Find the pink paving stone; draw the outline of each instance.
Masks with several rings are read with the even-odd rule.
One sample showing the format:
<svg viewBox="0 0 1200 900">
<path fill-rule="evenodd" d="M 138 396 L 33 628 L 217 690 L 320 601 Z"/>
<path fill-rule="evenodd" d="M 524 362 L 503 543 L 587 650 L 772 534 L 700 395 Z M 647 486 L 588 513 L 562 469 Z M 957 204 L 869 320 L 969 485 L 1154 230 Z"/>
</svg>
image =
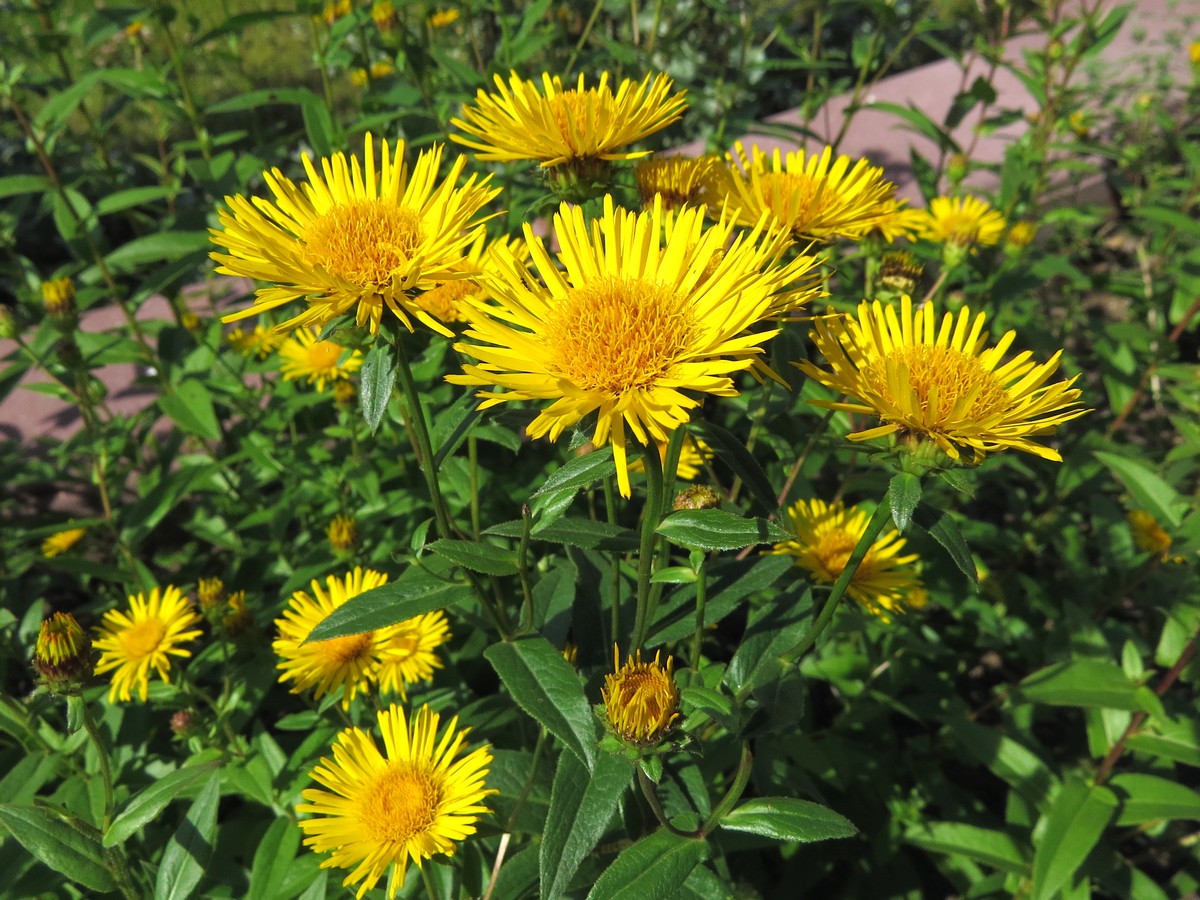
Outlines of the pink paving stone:
<svg viewBox="0 0 1200 900">
<path fill-rule="evenodd" d="M 957 94 L 988 69 L 979 59 L 972 62 L 965 72 L 954 60 L 942 60 L 883 79 L 865 98 L 866 106 L 855 113 L 838 150 L 848 155 L 867 158 L 885 167 L 889 178 L 896 182 L 900 196 L 919 200 L 909 161 L 912 148 L 926 158 L 936 159 L 936 143 L 905 128 L 893 114 L 869 108 L 870 103 L 885 102 L 917 107 L 935 121 L 942 120 Z M 1165 54 L 1177 81 L 1184 82 L 1190 77 L 1186 45 L 1200 38 L 1200 0 L 1139 0 L 1117 36 L 1101 53 L 1105 69 L 1123 75 L 1138 57 Z M 45 435 L 59 440 L 80 428 L 79 415 L 66 403 L 19 386 L 0 403 L 0 435 L 15 441 L 29 441 Z M 154 401 L 154 391 L 138 386 L 133 365 L 111 365 L 96 372 L 109 388 L 109 406 L 117 413 L 133 413 Z M 998 97 L 993 109 L 1036 110 L 1035 103 L 1016 76 L 1001 66 L 992 77 Z M 976 162 L 995 163 L 1003 159 L 1005 147 L 1029 126 L 1022 121 L 974 141 L 971 156 Z M 831 99 L 809 123 L 819 138 L 828 141 L 838 132 L 850 102 L 849 94 Z M 81 328 L 92 333 L 123 326 L 123 317 L 117 309 L 88 310 L 82 317 Z M 1006 59 L 1020 61 L 1023 50 L 1045 46 L 1046 35 L 1019 34 L 1006 43 Z M 170 318 L 168 303 L 156 296 L 142 305 L 137 314 L 140 320 Z M 1073 187 L 1066 199 L 1097 200 L 1098 178 Z M 765 149 L 794 149 L 800 144 L 769 137 L 748 135 L 745 139 Z M 956 141 L 971 147 L 977 116 L 970 115 L 953 133 Z M 212 288 L 218 292 L 249 294 L 252 288 L 242 280 L 219 279 Z M 802 125 L 798 110 L 790 110 L 768 118 L 771 124 Z M 975 172 L 971 186 L 984 192 L 995 188 L 995 175 Z M 0 340 L 0 360 L 15 358 L 15 344 Z M 677 148 L 678 152 L 696 154 L 703 152 L 703 145 L 691 144 Z M 30 373 L 21 384 L 47 379 L 40 373 Z M 1182 50 L 1167 47 L 1173 39 Z M 209 303 L 205 297 L 188 306 Z M 197 286 L 203 294 L 209 287 Z"/>
</svg>

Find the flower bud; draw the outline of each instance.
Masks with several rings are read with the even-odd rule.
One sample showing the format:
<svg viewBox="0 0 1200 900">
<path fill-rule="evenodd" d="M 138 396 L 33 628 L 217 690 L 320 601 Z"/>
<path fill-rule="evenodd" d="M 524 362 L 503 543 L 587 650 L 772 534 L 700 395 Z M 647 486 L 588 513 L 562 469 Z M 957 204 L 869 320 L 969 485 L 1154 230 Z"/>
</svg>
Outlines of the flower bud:
<svg viewBox="0 0 1200 900">
<path fill-rule="evenodd" d="M 677 720 L 680 695 L 673 676 L 673 659 L 668 657 L 665 667 L 660 664 L 661 651 L 657 652 L 653 663 L 642 663 L 641 650 L 630 656 L 624 666 L 619 666 L 619 651 L 614 645 L 614 673 L 606 676 L 602 694 L 604 710 L 610 731 L 624 741 L 644 748 L 659 744 Z"/>
<path fill-rule="evenodd" d="M 43 622 L 36 642 L 33 665 L 44 685 L 55 694 L 76 694 L 93 674 L 95 663 L 91 640 L 71 613 L 56 613 Z"/>
<path fill-rule="evenodd" d="M 75 295 L 75 289 L 72 279 L 64 277 L 43 282 L 41 286 L 41 292 L 44 305 L 49 316 L 53 319 L 60 322 L 71 322 L 76 318 Z"/>
<path fill-rule="evenodd" d="M 680 492 L 675 499 L 673 505 L 673 510 L 703 510 L 720 508 L 720 497 L 713 488 L 705 485 L 694 485 Z"/>
</svg>

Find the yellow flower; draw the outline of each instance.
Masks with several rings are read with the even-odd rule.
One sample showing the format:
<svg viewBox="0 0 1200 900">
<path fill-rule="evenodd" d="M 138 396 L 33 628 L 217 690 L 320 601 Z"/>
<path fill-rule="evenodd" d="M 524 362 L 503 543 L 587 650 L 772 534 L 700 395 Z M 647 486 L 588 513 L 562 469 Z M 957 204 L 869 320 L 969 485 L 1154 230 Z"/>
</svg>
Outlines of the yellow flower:
<svg viewBox="0 0 1200 900">
<path fill-rule="evenodd" d="M 215 578 L 202 578 L 198 580 L 197 589 L 197 598 L 202 610 L 213 608 L 223 603 L 226 596 L 225 586 L 222 579 L 214 577 Z"/>
<path fill-rule="evenodd" d="M 673 677 L 673 659 L 668 657 L 664 668 L 660 663 L 661 651 L 657 652 L 653 663 L 642 663 L 641 650 L 630 656 L 624 666 L 620 665 L 618 648 L 614 646 L 614 673 L 606 675 L 602 695 L 606 718 L 613 731 L 625 740 L 642 745 L 657 744 L 670 729 L 678 716 L 679 692 Z"/>
<path fill-rule="evenodd" d="M 1027 221 L 1017 221 L 1012 224 L 1005 242 L 1015 249 L 1022 249 L 1032 243 L 1036 236 L 1038 227 L 1035 223 Z"/>
<path fill-rule="evenodd" d="M 196 627 L 202 620 L 189 601 L 176 586 L 168 586 L 164 591 L 155 586 L 147 598 L 144 594 L 129 595 L 129 611 L 111 610 L 105 613 L 94 646 L 101 654 L 96 670 L 97 675 L 114 670 L 108 701 L 130 701 L 132 689 L 136 687 L 142 701 L 147 700 L 150 669 L 154 668 L 164 683 L 168 683 L 172 656 L 186 658 L 192 653 L 181 646 L 198 638 L 202 632 Z"/>
<path fill-rule="evenodd" d="M 706 461 L 713 457 L 714 453 L 707 443 L 689 434 L 684 439 L 677 464 L 676 475 L 680 480 L 691 481 L 698 476 Z M 629 465 L 629 472 L 644 472 L 645 467 L 644 460 L 638 459 Z M 658 442 L 657 446 L 661 460 L 665 463 L 666 458 L 667 446 L 666 442 Z"/>
<path fill-rule="evenodd" d="M 352 10 L 352 0 L 330 0 L 324 6 L 320 14 L 315 19 L 319 22 L 323 22 L 328 25 L 332 25 L 337 19 L 349 14 Z"/>
<path fill-rule="evenodd" d="M 357 567 L 343 578 L 327 577 L 325 589 L 316 579 L 310 583 L 311 595 L 303 590 L 294 592 L 282 616 L 275 620 L 278 636 L 271 646 L 279 659 L 280 683 L 294 682 L 290 690 L 295 694 L 312 689 L 317 700 L 330 693 L 341 690 L 343 707 L 348 709 L 355 696 L 376 680 L 381 645 L 392 635 L 394 627 L 320 641 L 307 642 L 308 635 L 321 621 L 351 598 L 386 583 L 388 576 L 377 571 Z"/>
<path fill-rule="evenodd" d="M 75 314 L 75 287 L 73 281 L 67 277 L 44 281 L 40 288 L 44 305 L 47 312 L 52 318 L 59 319 L 69 318 Z"/>
<path fill-rule="evenodd" d="M 245 591 L 237 591 L 230 595 L 226 603 L 226 607 L 220 621 L 222 629 L 227 637 L 236 637 L 246 633 L 253 627 L 254 621 L 253 613 L 247 607 L 245 601 Z"/>
<path fill-rule="evenodd" d="M 432 679 L 435 669 L 441 668 L 442 664 L 434 651 L 450 639 L 449 624 L 443 612 L 437 611 L 419 615 L 395 625 L 387 638 L 380 646 L 380 660 L 377 677 L 382 690 L 398 692 L 402 698 L 406 698 L 406 685 Z"/>
<path fill-rule="evenodd" d="M 911 240 L 922 211 L 908 208 L 906 200 L 891 200 L 881 204 L 879 213 L 871 221 L 866 237 L 877 236 L 890 243 L 898 239 Z"/>
<path fill-rule="evenodd" d="M 483 273 L 492 269 L 497 253 L 510 255 L 523 264 L 527 264 L 530 258 L 528 248 L 523 239 L 502 237 L 487 243 L 486 235 L 480 234 L 473 243 L 462 267 L 469 277 L 447 282 L 419 296 L 416 303 L 440 321 L 448 324 L 465 321 L 469 297 L 481 302 L 491 298 L 490 283 Z"/>
<path fill-rule="evenodd" d="M 350 551 L 356 546 L 358 539 L 356 519 L 351 515 L 339 514 L 332 519 L 327 528 L 326 532 L 329 543 L 335 551 L 340 553 Z"/>
<path fill-rule="evenodd" d="M 74 528 L 56 533 L 46 538 L 41 545 L 41 551 L 44 558 L 51 558 L 65 552 L 75 545 L 86 533 L 86 528 Z"/>
<path fill-rule="evenodd" d="M 343 406 L 348 406 L 352 405 L 357 397 L 357 387 L 352 381 L 338 381 L 334 383 L 333 391 L 335 402 Z"/>
<path fill-rule="evenodd" d="M 428 17 L 428 26 L 432 29 L 439 29 L 454 23 L 460 18 L 460 12 L 458 9 L 452 8 L 451 9 L 439 10 Z"/>
<path fill-rule="evenodd" d="M 375 0 L 371 7 L 370 14 L 377 28 L 382 32 L 390 31 L 396 25 L 398 17 L 392 0 Z"/>
<path fill-rule="evenodd" d="M 816 318 L 813 339 L 833 370 L 826 373 L 807 360 L 795 364 L 811 378 L 852 398 L 854 402 L 809 401 L 828 408 L 878 416 L 884 424 L 850 435 L 850 440 L 866 440 L 895 433 L 933 440 L 951 459 L 960 459 L 960 447 L 972 450 L 976 462 L 992 451 L 1013 447 L 1049 460 L 1062 461 L 1059 452 L 1032 442 L 1031 437 L 1053 433 L 1058 425 L 1090 411 L 1076 408 L 1081 392 L 1072 386 L 1077 378 L 1044 385 L 1060 364 L 1061 350 L 1043 365 L 1034 363 L 1028 350 L 1001 364 L 1016 336 L 1009 330 L 996 345 L 985 350 L 984 312 L 973 317 L 966 306 L 956 315 L 947 312 L 938 328 L 932 303 L 914 313 L 910 296 L 901 297 L 900 313 L 878 302 L 860 304 L 857 318 L 839 315 Z"/>
<path fill-rule="evenodd" d="M 306 377 L 309 384 L 316 384 L 317 390 L 325 390 L 325 383 L 346 379 L 363 365 L 363 355 L 357 350 L 351 350 L 330 340 L 317 340 L 318 329 L 302 328 L 293 333 L 282 345 L 279 352 L 282 361 L 281 370 L 285 380 L 293 380 Z"/>
<path fill-rule="evenodd" d="M 1188 52 L 1191 63 L 1195 66 L 1200 67 L 1200 41 L 1194 41 L 1188 45 Z"/>
<path fill-rule="evenodd" d="M 928 210 L 920 211 L 916 221 L 916 229 L 920 237 L 936 242 L 954 245 L 962 248 L 994 245 L 999 241 L 1004 231 L 1006 223 L 1002 214 L 991 208 L 987 202 L 974 197 L 937 197 L 932 200 Z"/>
<path fill-rule="evenodd" d="M 286 336 L 260 324 L 256 324 L 254 330 L 248 333 L 239 327 L 230 331 L 226 338 L 230 345 L 245 356 L 257 355 L 259 359 L 264 359 L 277 349 L 283 342 Z"/>
<path fill-rule="evenodd" d="M 300 821 L 306 844 L 318 853 L 332 853 L 320 867 L 351 869 L 342 884 L 347 887 L 361 881 L 356 894 L 360 899 L 388 872 L 387 895 L 390 900 L 403 884 L 410 859 L 420 869 L 425 860 L 439 853 L 452 855 L 459 843 L 474 833 L 479 816 L 490 812 L 482 801 L 494 792 L 484 786 L 492 756 L 486 745 L 464 752 L 468 729 L 458 729 L 456 716 L 439 735 L 439 716 L 423 705 L 409 721 L 400 707 L 393 705 L 377 714 L 385 748 L 382 754 L 371 735 L 359 728 L 343 729 L 333 745 L 332 759 L 324 757 L 310 775 L 322 787 L 306 789 L 297 811 L 315 816 Z"/>
<path fill-rule="evenodd" d="M 212 253 L 218 272 L 274 282 L 274 286 L 258 289 L 253 306 L 224 317 L 224 321 L 239 320 L 307 296 L 308 308 L 280 326 L 322 325 L 349 311 L 356 310 L 356 322 L 377 333 L 385 306 L 411 331 L 410 314 L 439 333 L 450 334 L 415 303 L 411 294 L 463 276 L 459 270 L 465 253 L 482 226 L 478 213 L 499 192 L 473 176 L 458 185 L 467 159 L 459 155 L 440 184 L 441 145 L 421 152 L 410 176 L 403 158 L 405 143 L 399 140 L 393 154 L 384 140 L 381 169 L 377 167 L 372 138 L 366 134 L 363 164 L 340 153 L 321 161 L 320 174 L 306 154 L 301 157 L 309 182 L 299 186 L 276 169 L 263 173 L 276 202 L 239 196 L 225 198 L 230 209 L 218 212 L 223 230 L 211 230 L 212 240 L 230 253 Z"/>
<path fill-rule="evenodd" d="M 560 78 L 543 73 L 541 92 L 535 82 L 524 80 L 512 72 L 507 87 L 498 74 L 495 78 L 498 95 L 478 90 L 474 106 L 463 105 L 463 119 L 451 119 L 453 124 L 477 140 L 452 134 L 452 140 L 479 151 L 478 158 L 485 161 L 537 160 L 543 168 L 581 160 L 623 160 L 645 156 L 651 151 L 624 151 L 625 147 L 677 121 L 686 107 L 685 91 L 669 96 L 673 83 L 667 75 L 647 76 L 640 82 L 624 79 L 613 94 L 607 72 L 601 74 L 598 86 L 586 88 L 582 73 L 575 88 L 565 89 Z"/>
<path fill-rule="evenodd" d="M 36 641 L 33 665 L 46 687 L 57 693 L 70 693 L 79 690 L 92 674 L 95 660 L 92 651 L 92 642 L 71 613 L 56 613 L 43 621 Z"/>
<path fill-rule="evenodd" d="M 724 201 L 737 210 L 739 224 L 754 225 L 764 213 L 799 240 L 859 239 L 870 233 L 877 223 L 891 222 L 899 207 L 894 197 L 895 185 L 883 178 L 883 170 L 864 159 L 854 162 L 847 156 L 833 157 L 832 148 L 827 147 L 819 154 L 806 155 L 802 149 L 782 154 L 776 148 L 769 157 L 754 145 L 748 156 L 740 141 L 734 146 L 739 165 L 720 166 L 719 177 L 713 180 L 713 206 Z"/>
<path fill-rule="evenodd" d="M 607 196 L 601 218 L 588 224 L 581 208 L 564 203 L 554 217 L 554 231 L 565 271 L 560 270 L 530 226 L 525 226 L 526 241 L 545 287 L 515 260 L 500 258 L 491 278 L 495 303 L 474 303 L 467 340 L 454 346 L 481 362 L 462 366 L 464 374 L 447 376 L 452 383 L 500 388 L 480 391 L 481 409 L 516 400 L 551 400 L 527 428 L 529 437 L 553 439 L 591 413 L 598 414 L 592 441 L 597 448 L 612 440 L 622 496 L 631 496 L 626 449 L 626 426 L 638 442 L 665 441 L 700 402 L 690 394 L 737 395 L 731 374 L 750 369 L 777 328 L 748 332 L 756 323 L 791 310 L 819 291 L 807 281 L 801 289 L 793 286 L 815 266 L 811 256 L 780 264 L 787 237 L 780 232 L 765 233 L 762 224 L 733 238 L 734 223 L 724 219 L 705 231 L 703 210 L 688 207 L 668 215 L 657 200 L 653 208 L 638 214 L 618 209 Z"/>
<path fill-rule="evenodd" d="M 1170 553 L 1173 542 L 1172 538 L 1155 520 L 1153 516 L 1142 510 L 1133 510 L 1128 513 L 1127 517 L 1135 543 L 1140 549 L 1157 557 L 1163 562 L 1172 561 Z M 1175 557 L 1174 561 L 1182 562 L 1182 557 Z"/>
<path fill-rule="evenodd" d="M 365 86 L 368 82 L 381 79 L 395 72 L 395 67 L 389 62 L 377 62 L 372 64 L 369 70 L 360 68 L 354 69 L 350 74 L 350 80 L 353 85 L 359 87 Z"/>
<path fill-rule="evenodd" d="M 639 160 L 634 165 L 634 175 L 643 208 L 652 206 L 656 194 L 662 196 L 664 207 L 674 208 L 684 205 L 698 205 L 706 202 L 711 174 L 715 166 L 721 165 L 719 158 L 714 156 L 693 157 L 685 156 L 671 156 Z"/>
<path fill-rule="evenodd" d="M 880 262 L 879 281 L 882 287 L 898 293 L 910 293 L 917 287 L 924 273 L 924 266 L 908 251 L 892 251 L 884 254 Z"/>
<path fill-rule="evenodd" d="M 840 577 L 854 548 L 866 529 L 870 518 L 869 513 L 857 505 L 847 510 L 841 501 L 831 504 L 816 499 L 796 502 L 788 511 L 788 521 L 797 539 L 775 545 L 772 553 L 795 555 L 797 564 L 810 572 L 818 584 L 833 584 Z M 846 593 L 874 615 L 888 623 L 893 615 L 925 606 L 928 598 L 916 565 L 918 554 L 900 555 L 907 541 L 894 529 L 887 529 L 873 543 L 851 580 Z"/>
</svg>

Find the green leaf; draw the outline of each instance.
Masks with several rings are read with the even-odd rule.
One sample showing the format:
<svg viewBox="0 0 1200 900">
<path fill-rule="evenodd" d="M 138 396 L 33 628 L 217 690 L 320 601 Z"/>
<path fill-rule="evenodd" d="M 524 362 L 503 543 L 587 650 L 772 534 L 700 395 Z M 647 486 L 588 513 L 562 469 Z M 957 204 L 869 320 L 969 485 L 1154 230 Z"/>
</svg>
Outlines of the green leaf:
<svg viewBox="0 0 1200 900">
<path fill-rule="evenodd" d="M 172 800 L 201 778 L 214 772 L 220 765 L 219 758 L 206 761 L 181 768 L 155 781 L 130 799 L 123 810 L 113 821 L 103 836 L 103 847 L 112 847 L 123 842 L 162 812 Z"/>
<path fill-rule="evenodd" d="M 703 840 L 678 836 L 663 828 L 643 838 L 625 849 L 601 875 L 587 895 L 587 900 L 665 900 L 674 896 L 692 872 L 707 856 L 707 845 Z"/>
<path fill-rule="evenodd" d="M 213 851 L 217 829 L 217 810 L 220 798 L 220 776 L 213 772 L 186 814 L 185 818 L 168 843 L 158 870 L 155 889 L 155 900 L 179 900 L 191 896 L 203 877 Z"/>
<path fill-rule="evenodd" d="M 515 551 L 480 542 L 450 539 L 440 539 L 428 545 L 429 550 L 456 564 L 472 571 L 498 576 L 515 575 L 519 570 Z"/>
<path fill-rule="evenodd" d="M 616 472 L 616 465 L 612 455 L 611 446 L 607 445 L 582 456 L 574 458 L 554 472 L 532 496 L 535 513 L 537 509 L 537 499 L 546 495 L 569 491 L 574 493 Z"/>
<path fill-rule="evenodd" d="M 110 269 L 120 272 L 130 272 L 154 262 L 178 260 L 188 254 L 209 250 L 210 240 L 207 231 L 163 231 L 137 238 L 122 245 L 108 254 L 105 259 Z"/>
<path fill-rule="evenodd" d="M 58 874 L 97 892 L 106 892 L 115 889 L 115 883 L 104 861 L 103 852 L 97 839 L 88 837 L 48 810 L 37 807 L 0 804 L 0 825 L 7 829 L 14 839 L 34 856 Z"/>
<path fill-rule="evenodd" d="M 634 767 L 622 757 L 602 752 L 590 772 L 574 755 L 565 754 L 560 758 L 551 793 L 550 809 L 547 815 L 539 859 L 541 900 L 556 900 L 563 895 L 584 858 L 591 852 L 605 832 L 634 773 Z"/>
<path fill-rule="evenodd" d="M 922 495 L 921 481 L 917 476 L 910 473 L 900 472 L 893 476 L 890 482 L 887 496 L 890 503 L 893 520 L 898 531 L 903 533 L 911 520 L 914 512 L 918 506 Z"/>
<path fill-rule="evenodd" d="M 446 608 L 473 596 L 471 589 L 466 585 L 446 581 L 413 567 L 397 580 L 365 592 L 349 599 L 320 622 L 308 636 L 307 641 L 323 640 L 371 631 L 404 621 L 418 615 Z"/>
<path fill-rule="evenodd" d="M 35 193 L 42 194 L 54 188 L 47 177 L 39 175 L 24 174 L 0 177 L 0 200 L 12 196 Z"/>
<path fill-rule="evenodd" d="M 708 443 L 718 458 L 740 479 L 760 506 L 763 513 L 772 514 L 778 509 L 777 495 L 761 466 L 739 438 L 719 426 L 707 421 L 698 421 L 689 427 Z"/>
<path fill-rule="evenodd" d="M 506 859 L 495 882 L 495 888 L 492 895 L 497 898 L 517 898 L 531 895 L 538 882 L 539 850 L 538 845 L 531 845 Z"/>
<path fill-rule="evenodd" d="M 1022 744 L 987 727 L 963 718 L 947 721 L 947 729 L 957 740 L 966 757 L 984 765 L 998 777 L 1013 788 L 1026 802 L 1039 809 L 1044 809 L 1047 798 L 1058 783 L 1058 779 L 1038 756 Z"/>
<path fill-rule="evenodd" d="M 317 156 L 326 157 L 331 156 L 339 142 L 336 126 L 330 112 L 321 98 L 307 90 L 300 100 L 302 116 L 306 132 Z"/>
<path fill-rule="evenodd" d="M 94 209 L 97 215 L 107 215 L 133 207 L 172 197 L 178 194 L 180 188 L 173 186 L 152 185 L 120 190 L 99 199 L 96 203 Z"/>
<path fill-rule="evenodd" d="M 1177 491 L 1142 462 L 1112 453 L 1096 451 L 1095 456 L 1122 482 L 1133 498 L 1137 505 L 1153 516 L 1158 523 L 1169 530 L 1179 527 L 1186 506 L 1181 500 Z"/>
<path fill-rule="evenodd" d="M 1120 826 L 1135 825 L 1158 820 L 1185 819 L 1200 820 L 1200 794 L 1174 781 L 1160 776 L 1135 773 L 1123 773 L 1112 778 L 1109 785 L 1122 800 L 1121 808 L 1116 824 Z"/>
<path fill-rule="evenodd" d="M 719 820 L 723 829 L 752 833 L 780 840 L 807 842 L 849 837 L 859 832 L 849 820 L 830 809 L 812 802 L 782 797 L 766 797 L 749 800 Z"/>
<path fill-rule="evenodd" d="M 945 549 L 957 567 L 968 579 L 972 587 L 978 587 L 978 576 L 974 559 L 966 542 L 962 535 L 954 518 L 947 512 L 942 512 L 927 506 L 916 509 L 913 514 L 913 523 L 923 529 Z"/>
<path fill-rule="evenodd" d="M 805 592 L 805 601 L 773 604 L 751 620 L 726 672 L 726 679 L 731 689 L 736 693 L 754 689 L 781 675 L 784 667 L 780 659 L 782 654 L 799 643 L 808 627 L 811 618 L 806 614 L 811 601 L 811 588 Z"/>
<path fill-rule="evenodd" d="M 184 431 L 211 440 L 220 440 L 221 433 L 210 393 L 200 381 L 193 379 L 188 379 L 176 386 L 173 393 L 160 395 L 158 403 L 163 412 Z"/>
<path fill-rule="evenodd" d="M 531 537 L 545 542 L 606 551 L 623 551 L 637 549 L 639 540 L 637 533 L 630 529 L 600 521 L 573 517 L 565 517 L 535 532 Z M 483 534 L 515 538 L 521 538 L 523 524 L 522 520 L 512 520 L 487 528 Z"/>
<path fill-rule="evenodd" d="M 716 550 L 732 550 L 760 544 L 774 544 L 786 541 L 792 538 L 790 534 L 768 520 L 759 518 L 745 518 L 720 509 L 704 510 L 685 510 L 672 513 L 663 519 L 655 531 L 673 543 L 688 549 L 711 551 Z"/>
<path fill-rule="evenodd" d="M 1149 753 L 1164 758 L 1196 767 L 1200 767 L 1200 736 L 1197 735 L 1194 723 L 1187 720 L 1177 721 L 1161 720 L 1155 722 L 1155 731 L 1142 731 L 1128 738 L 1127 746 L 1132 750 Z"/>
<path fill-rule="evenodd" d="M 1052 665 L 1027 676 L 1018 686 L 1021 696 L 1029 701 L 1064 706 L 1107 708 L 1134 711 L 1146 710 L 1145 699 L 1139 686 L 1129 680 L 1121 669 L 1114 665 L 1098 660 L 1082 658 Z"/>
<path fill-rule="evenodd" d="M 249 886 L 243 900 L 271 900 L 278 896 L 279 887 L 292 866 L 301 841 L 301 830 L 286 818 L 279 818 L 273 821 L 260 841 L 254 855 L 250 876 Z"/>
<path fill-rule="evenodd" d="M 1036 846 L 1033 864 L 1031 897 L 1035 900 L 1049 900 L 1059 891 L 1067 888 L 1096 844 L 1115 813 L 1119 803 L 1115 794 L 1105 786 L 1089 787 L 1081 781 L 1070 781 L 1060 790 L 1044 820 L 1044 829 Z"/>
<path fill-rule="evenodd" d="M 903 835 L 906 842 L 930 851 L 956 856 L 963 856 L 998 870 L 1025 876 L 1029 871 L 1031 851 L 1017 841 L 1008 833 L 959 822 L 928 822 L 911 828 Z"/>
<path fill-rule="evenodd" d="M 397 364 L 394 347 L 385 340 L 377 340 L 372 345 L 366 356 L 360 371 L 360 403 L 364 418 L 372 435 L 376 431 L 388 406 L 396 381 Z"/>
<path fill-rule="evenodd" d="M 503 642 L 492 645 L 484 653 L 517 704 L 565 745 L 590 772 L 596 765 L 596 724 L 578 675 L 558 650 L 543 637 L 529 636 L 510 642 Z"/>
</svg>

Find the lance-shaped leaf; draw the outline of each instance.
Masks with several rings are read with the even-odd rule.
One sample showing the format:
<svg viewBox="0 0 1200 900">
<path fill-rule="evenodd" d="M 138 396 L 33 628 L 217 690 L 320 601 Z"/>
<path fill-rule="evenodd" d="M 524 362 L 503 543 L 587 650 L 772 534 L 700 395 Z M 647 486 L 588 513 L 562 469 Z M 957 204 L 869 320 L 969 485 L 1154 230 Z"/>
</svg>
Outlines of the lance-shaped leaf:
<svg viewBox="0 0 1200 900">
<path fill-rule="evenodd" d="M 93 891 L 106 892 L 115 889 L 114 881 L 105 863 L 102 849 L 97 838 L 90 838 L 48 810 L 37 807 L 0 803 L 0 826 L 7 830 L 13 838 L 35 857 L 60 875 L 78 883 Z"/>
<path fill-rule="evenodd" d="M 518 705 L 556 737 L 560 739 L 590 772 L 596 763 L 596 724 L 577 673 L 556 648 L 543 637 L 531 636 L 512 641 L 494 644 L 485 651 L 485 655 Z"/>
<path fill-rule="evenodd" d="M 422 570 L 413 568 L 399 579 L 365 592 L 349 599 L 320 622 L 307 637 L 308 641 L 323 640 L 371 631 L 404 621 L 418 615 L 449 607 L 471 597 L 472 593 L 468 586 L 442 580 Z"/>
<path fill-rule="evenodd" d="M 720 826 L 728 830 L 748 832 L 776 839 L 809 842 L 854 836 L 858 830 L 849 820 L 832 810 L 812 802 L 782 797 L 753 798 L 720 819 Z"/>
<path fill-rule="evenodd" d="M 624 849 L 613 863 L 604 871 L 587 896 L 587 900 L 666 900 L 675 896 L 696 866 L 707 856 L 707 844 L 701 839 L 682 837 L 662 828 Z"/>
<path fill-rule="evenodd" d="M 747 518 L 719 509 L 704 510 L 685 510 L 672 513 L 659 524 L 656 531 L 673 543 L 691 550 L 732 550 L 760 544 L 773 544 L 790 540 L 792 536 L 770 521 L 759 518 Z"/>
</svg>

